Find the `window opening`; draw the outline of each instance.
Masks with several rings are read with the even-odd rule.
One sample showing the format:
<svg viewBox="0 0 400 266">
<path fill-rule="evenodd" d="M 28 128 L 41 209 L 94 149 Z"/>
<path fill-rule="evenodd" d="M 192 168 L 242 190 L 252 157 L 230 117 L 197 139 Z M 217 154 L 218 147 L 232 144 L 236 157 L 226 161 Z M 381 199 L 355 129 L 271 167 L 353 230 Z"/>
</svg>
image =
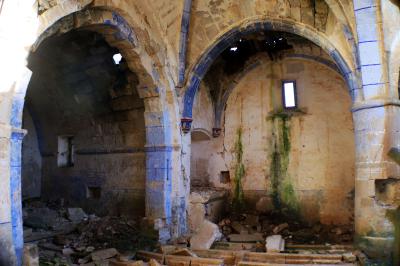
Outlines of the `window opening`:
<svg viewBox="0 0 400 266">
<path fill-rule="evenodd" d="M 283 81 L 282 84 L 282 91 L 283 105 L 285 109 L 292 109 L 297 108 L 297 102 L 296 85 L 295 81 Z"/>
<path fill-rule="evenodd" d="M 58 154 L 57 161 L 58 167 L 70 167 L 74 166 L 74 145 L 73 141 L 74 137 L 72 136 L 59 136 L 58 139 Z"/>
</svg>

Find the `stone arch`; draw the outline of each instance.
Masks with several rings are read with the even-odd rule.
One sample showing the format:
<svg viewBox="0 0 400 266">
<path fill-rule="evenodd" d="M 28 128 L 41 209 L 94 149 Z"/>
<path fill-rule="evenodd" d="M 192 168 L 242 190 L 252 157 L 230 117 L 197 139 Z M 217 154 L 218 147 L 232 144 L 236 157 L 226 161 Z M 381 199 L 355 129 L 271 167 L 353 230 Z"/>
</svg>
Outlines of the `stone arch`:
<svg viewBox="0 0 400 266">
<path fill-rule="evenodd" d="M 233 27 L 219 36 L 217 40 L 212 44 L 208 48 L 201 56 L 191 70 L 189 75 L 188 84 L 184 93 L 182 128 L 186 131 L 190 130 L 192 114 L 193 101 L 202 79 L 215 59 L 233 42 L 246 35 L 260 31 L 272 30 L 277 31 L 281 31 L 296 34 L 307 39 L 320 47 L 328 53 L 336 64 L 340 72 L 345 79 L 354 103 L 360 96 L 358 92 L 357 77 L 354 70 L 354 66 L 350 66 L 344 59 L 340 52 L 330 43 L 327 37 L 323 34 L 310 27 L 291 21 L 271 19 L 252 19 L 241 23 L 241 24 Z"/>
<path fill-rule="evenodd" d="M 43 30 L 31 48 L 33 52 L 40 44 L 44 40 L 52 35 L 65 33 L 74 29 L 85 29 L 98 32 L 103 35 L 108 43 L 120 50 L 130 69 L 138 76 L 139 84 L 137 88 L 139 96 L 145 103 L 145 111 L 146 143 L 145 147 L 146 157 L 146 215 L 150 220 L 159 219 L 164 220 L 163 226 L 169 230 L 172 213 L 171 195 L 172 181 L 170 176 L 172 172 L 172 161 L 171 128 L 169 124 L 169 115 L 163 104 L 160 94 L 161 85 L 157 71 L 153 69 L 149 72 L 142 62 L 142 57 L 149 59 L 143 51 L 133 30 L 123 17 L 116 12 L 98 9 L 89 9 L 80 11 L 84 6 L 77 4 L 69 8 L 66 15 L 62 15 L 50 21 L 57 21 L 53 24 L 49 23 L 41 26 Z M 11 251 L 11 260 L 17 265 L 21 265 L 23 245 L 21 190 L 21 160 L 22 140 L 26 132 L 22 128 L 22 116 L 25 96 L 32 72 L 26 68 L 22 76 L 15 86 L 15 90 L 12 101 L 10 124 L 13 128 L 10 143 L 10 190 L 11 220 L 12 234 L 8 240 Z M 51 8 L 48 12 L 54 12 Z M 151 62 L 147 64 L 151 66 Z"/>
</svg>

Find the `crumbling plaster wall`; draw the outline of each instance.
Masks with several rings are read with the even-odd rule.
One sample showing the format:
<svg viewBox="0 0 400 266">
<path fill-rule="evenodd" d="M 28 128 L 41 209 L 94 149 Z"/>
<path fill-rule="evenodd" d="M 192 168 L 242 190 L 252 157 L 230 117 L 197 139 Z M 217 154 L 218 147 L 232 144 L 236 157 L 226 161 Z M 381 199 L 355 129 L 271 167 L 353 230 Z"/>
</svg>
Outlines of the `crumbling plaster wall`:
<svg viewBox="0 0 400 266">
<path fill-rule="evenodd" d="M 229 98 L 225 112 L 225 119 L 221 136 L 208 141 L 192 143 L 192 164 L 201 164 L 208 175 L 209 181 L 214 187 L 232 189 L 231 183 L 220 183 L 220 172 L 229 170 L 231 181 L 234 177 L 235 157 L 235 143 L 237 139 L 237 129 L 243 128 L 243 159 L 245 167 L 245 175 L 242 180 L 245 196 L 253 208 L 260 197 L 272 194 L 271 179 L 271 154 L 274 150 L 272 143 L 274 138 L 273 134 L 279 134 L 269 117 L 272 111 L 281 109 L 281 79 L 295 79 L 297 84 L 299 107 L 306 113 L 293 116 L 289 122 L 290 143 L 289 164 L 287 178 L 293 186 L 300 212 L 306 221 L 311 222 L 346 224 L 352 222 L 353 210 L 354 166 L 355 162 L 354 147 L 354 133 L 351 112 L 351 99 L 344 81 L 338 73 L 318 63 L 299 59 L 286 59 L 273 63 L 263 56 L 261 64 L 246 74 L 237 85 Z M 197 105 L 201 105 L 203 110 L 212 108 L 204 91 L 198 94 Z M 194 107 L 194 117 L 206 123 L 207 118 L 198 116 L 198 109 Z M 196 178 L 199 172 L 194 172 L 192 178 Z"/>
</svg>

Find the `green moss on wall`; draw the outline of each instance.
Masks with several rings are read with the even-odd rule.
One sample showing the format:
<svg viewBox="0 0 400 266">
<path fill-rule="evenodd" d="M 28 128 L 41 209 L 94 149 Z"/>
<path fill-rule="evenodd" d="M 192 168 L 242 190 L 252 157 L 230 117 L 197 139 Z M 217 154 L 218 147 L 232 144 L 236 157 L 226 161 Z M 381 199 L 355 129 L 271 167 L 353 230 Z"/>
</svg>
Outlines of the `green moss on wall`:
<svg viewBox="0 0 400 266">
<path fill-rule="evenodd" d="M 281 111 L 280 112 L 276 112 L 270 115 L 269 119 L 272 123 L 272 146 L 270 171 L 271 193 L 275 209 L 278 210 L 287 210 L 290 215 L 297 216 L 299 208 L 297 197 L 290 177 L 288 173 L 288 169 L 290 160 L 290 152 L 291 148 L 290 135 L 290 126 L 291 114 Z"/>
<path fill-rule="evenodd" d="M 242 178 L 244 177 L 245 171 L 245 167 L 243 163 L 243 151 L 242 134 L 242 130 L 240 127 L 237 131 L 237 137 L 235 145 L 235 158 L 236 156 L 235 165 L 234 186 L 233 191 L 232 206 L 234 211 L 240 211 L 243 209 L 244 205 L 244 196 L 242 182 Z"/>
</svg>

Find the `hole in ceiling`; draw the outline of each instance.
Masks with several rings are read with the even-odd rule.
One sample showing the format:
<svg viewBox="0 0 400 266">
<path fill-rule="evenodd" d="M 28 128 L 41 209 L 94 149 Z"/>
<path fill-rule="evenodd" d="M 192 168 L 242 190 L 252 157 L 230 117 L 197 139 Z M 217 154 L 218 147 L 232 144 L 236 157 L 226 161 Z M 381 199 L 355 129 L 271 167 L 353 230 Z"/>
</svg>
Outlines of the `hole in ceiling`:
<svg viewBox="0 0 400 266">
<path fill-rule="evenodd" d="M 118 65 L 119 65 L 122 59 L 122 55 L 119 53 L 117 53 L 113 55 L 113 59 L 115 64 Z"/>
</svg>

